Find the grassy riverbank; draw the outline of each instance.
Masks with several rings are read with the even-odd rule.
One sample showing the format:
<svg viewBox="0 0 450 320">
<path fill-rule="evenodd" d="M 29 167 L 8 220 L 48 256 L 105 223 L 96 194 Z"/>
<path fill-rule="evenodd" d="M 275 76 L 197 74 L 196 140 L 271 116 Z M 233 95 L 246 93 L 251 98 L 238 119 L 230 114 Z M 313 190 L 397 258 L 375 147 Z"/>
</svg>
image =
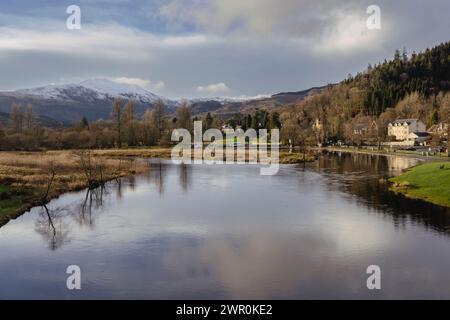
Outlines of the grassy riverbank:
<svg viewBox="0 0 450 320">
<path fill-rule="evenodd" d="M 97 185 L 117 178 L 145 172 L 150 168 L 146 165 L 132 160 L 114 159 L 96 156 L 94 152 L 51 151 L 47 152 L 0 152 L 0 226 L 34 206 L 42 204 L 66 192 L 79 190 Z"/>
<path fill-rule="evenodd" d="M 411 198 L 424 200 L 428 202 L 443 206 L 450 207 L 450 162 L 444 163 L 430 163 L 424 164 L 411 168 L 403 174 L 390 180 L 393 184 L 391 188 L 393 191 L 401 193 Z"/>
</svg>

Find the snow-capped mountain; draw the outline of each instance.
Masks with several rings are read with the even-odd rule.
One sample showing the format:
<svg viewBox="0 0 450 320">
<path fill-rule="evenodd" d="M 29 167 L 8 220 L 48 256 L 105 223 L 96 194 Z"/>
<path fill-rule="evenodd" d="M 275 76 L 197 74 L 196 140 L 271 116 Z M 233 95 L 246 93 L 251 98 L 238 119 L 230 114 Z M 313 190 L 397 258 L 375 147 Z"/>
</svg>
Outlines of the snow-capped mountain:
<svg viewBox="0 0 450 320">
<path fill-rule="evenodd" d="M 116 97 L 120 97 L 124 99 L 132 100 L 139 103 L 153 103 L 159 99 L 169 103 L 169 99 L 157 95 L 143 88 L 136 85 L 118 83 L 107 79 L 91 79 L 76 84 L 50 85 L 28 89 L 19 90 L 12 92 L 19 96 L 28 96 L 45 99 L 58 100 L 64 100 L 68 101 L 73 100 L 78 100 L 79 97 L 88 98 L 95 100 L 113 99 Z"/>
<path fill-rule="evenodd" d="M 82 117 L 86 117 L 90 121 L 95 121 L 101 119 L 109 119 L 111 115 L 111 109 L 113 101 L 116 97 L 121 97 L 124 105 L 129 99 L 134 101 L 136 105 L 135 109 L 138 116 L 143 114 L 146 109 L 152 109 L 156 100 L 160 99 L 164 101 L 168 113 L 173 113 L 178 103 L 157 95 L 145 89 L 135 85 L 117 83 L 113 81 L 105 79 L 93 79 L 74 84 L 52 85 L 48 85 L 40 87 L 7 92 L 0 92 L 0 112 L 10 113 L 12 103 L 16 103 L 24 105 L 31 104 L 35 113 L 44 116 L 48 117 L 60 122 L 69 124 L 79 121 Z"/>
</svg>

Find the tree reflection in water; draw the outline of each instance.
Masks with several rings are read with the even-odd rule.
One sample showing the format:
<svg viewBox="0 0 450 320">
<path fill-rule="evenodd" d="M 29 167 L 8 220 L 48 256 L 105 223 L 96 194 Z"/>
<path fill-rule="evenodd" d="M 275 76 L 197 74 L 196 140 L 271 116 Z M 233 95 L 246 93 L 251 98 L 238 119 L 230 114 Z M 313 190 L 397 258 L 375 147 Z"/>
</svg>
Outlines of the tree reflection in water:
<svg viewBox="0 0 450 320">
<path fill-rule="evenodd" d="M 414 158 L 381 156 L 365 154 L 335 153 L 324 153 L 315 164 L 311 165 L 312 169 L 324 175 L 329 182 L 326 186 L 331 190 L 339 190 L 347 194 L 355 196 L 357 203 L 387 217 L 391 218 L 396 227 L 402 228 L 410 219 L 422 225 L 427 229 L 431 229 L 450 236 L 450 208 L 441 207 L 419 200 L 410 199 L 389 190 L 388 178 L 399 174 L 404 170 L 421 162 Z"/>
<path fill-rule="evenodd" d="M 185 164 L 181 164 L 180 166 L 179 164 L 179 176 L 180 184 L 182 188 L 185 193 L 188 192 L 189 189 L 192 183 L 191 174 L 191 168 L 187 168 L 189 167 Z"/>
<path fill-rule="evenodd" d="M 150 172 L 149 179 L 154 181 L 154 183 L 158 189 L 160 195 L 164 194 L 165 190 L 165 181 L 167 173 L 167 169 L 166 166 L 168 166 L 161 161 L 156 162 L 158 163 L 152 163 Z"/>
<path fill-rule="evenodd" d="M 38 218 L 35 223 L 35 231 L 42 236 L 44 240 L 48 243 L 50 249 L 53 250 L 59 249 L 64 244 L 69 241 L 69 233 L 70 229 L 69 224 L 65 221 L 64 216 L 64 210 L 57 208 L 54 210 L 49 210 L 47 206 L 43 205 L 41 210 L 38 215 Z"/>
<path fill-rule="evenodd" d="M 110 194 L 110 193 L 105 185 L 104 185 L 94 189 L 89 189 L 86 191 L 86 195 L 83 202 L 79 205 L 79 209 L 74 212 L 74 217 L 77 222 L 80 226 L 88 226 L 91 228 L 95 228 L 95 215 L 104 204 L 104 197 Z M 121 185 L 121 182 L 118 182 L 118 185 Z"/>
<path fill-rule="evenodd" d="M 70 241 L 70 237 L 69 237 L 71 229 L 69 218 L 73 218 L 77 222 L 79 226 L 87 226 L 92 229 L 95 228 L 95 217 L 101 212 L 100 208 L 104 207 L 104 200 L 105 196 L 109 195 L 108 187 L 106 185 L 93 189 L 87 189 L 86 194 L 82 201 L 74 204 L 70 204 L 64 207 L 58 207 L 50 210 L 47 205 L 43 205 L 38 213 L 38 217 L 35 223 L 35 231 L 42 236 L 49 246 L 50 250 L 57 250 Z"/>
</svg>

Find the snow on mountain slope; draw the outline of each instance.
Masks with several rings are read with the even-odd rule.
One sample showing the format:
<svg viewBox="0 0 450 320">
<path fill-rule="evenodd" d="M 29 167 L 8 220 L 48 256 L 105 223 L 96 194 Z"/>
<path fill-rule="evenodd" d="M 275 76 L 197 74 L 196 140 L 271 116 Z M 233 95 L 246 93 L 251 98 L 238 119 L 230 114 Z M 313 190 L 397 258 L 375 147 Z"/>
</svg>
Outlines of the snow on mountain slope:
<svg viewBox="0 0 450 320">
<path fill-rule="evenodd" d="M 131 99 L 143 103 L 152 103 L 159 99 L 164 101 L 168 101 L 168 99 L 159 96 L 145 89 L 135 85 L 124 84 L 120 84 L 110 80 L 104 79 L 90 79 L 77 84 L 51 85 L 35 88 L 19 90 L 13 93 L 20 96 L 32 96 L 45 99 L 62 100 L 75 100 L 80 97 L 86 98 L 88 97 L 99 100 L 112 99 L 119 96 L 125 99 Z"/>
<path fill-rule="evenodd" d="M 124 84 L 120 84 L 109 80 L 103 79 L 96 79 L 92 80 L 87 80 L 80 83 L 79 85 L 97 92 L 101 96 L 107 96 L 112 97 L 120 96 L 128 98 L 136 98 L 143 102 L 153 102 L 159 99 L 165 100 L 165 99 L 143 88 L 136 85 Z"/>
</svg>

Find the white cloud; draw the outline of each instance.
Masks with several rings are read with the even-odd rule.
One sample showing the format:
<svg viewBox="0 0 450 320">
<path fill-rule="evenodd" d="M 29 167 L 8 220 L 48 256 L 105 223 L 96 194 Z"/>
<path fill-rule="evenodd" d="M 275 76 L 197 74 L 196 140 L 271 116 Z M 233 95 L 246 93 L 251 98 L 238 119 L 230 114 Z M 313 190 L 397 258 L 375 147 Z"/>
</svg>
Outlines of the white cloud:
<svg viewBox="0 0 450 320">
<path fill-rule="evenodd" d="M 114 82 L 123 84 L 134 85 L 150 90 L 155 91 L 162 91 L 165 87 L 165 83 L 162 81 L 152 82 L 151 80 L 138 78 L 119 77 L 117 78 L 110 78 L 110 80 L 114 81 Z"/>
<path fill-rule="evenodd" d="M 376 30 L 369 30 L 366 25 L 366 19 L 367 17 L 362 14 L 348 14 L 344 16 L 340 16 L 336 24 L 331 28 L 323 32 L 323 36 L 313 44 L 313 48 L 318 52 L 323 54 L 360 52 L 364 51 L 377 50 L 383 42 L 383 32 Z M 387 21 L 382 28 L 388 28 Z"/>
<path fill-rule="evenodd" d="M 91 10 L 89 21 L 82 19 L 83 30 L 70 31 L 65 28 L 65 15 L 54 20 L 59 9 L 48 5 L 49 13 L 45 15 L 39 6 L 31 7 L 29 12 L 0 12 L 0 70 L 9 77 L 0 77 L 0 90 L 11 90 L 57 82 L 62 77 L 79 82 L 97 77 L 130 78 L 136 84 L 164 91 L 164 95 L 174 98 L 188 98 L 199 96 L 197 86 L 201 84 L 202 96 L 212 95 L 217 88 L 208 88 L 208 83 L 233 84 L 233 89 L 219 96 L 255 95 L 262 92 L 273 93 L 299 90 L 342 80 L 348 74 L 360 71 L 370 63 L 376 63 L 392 56 L 396 48 L 406 46 L 409 52 L 421 50 L 448 39 L 449 19 L 444 19 L 449 7 L 449 0 L 439 0 L 424 11 L 421 0 L 411 0 L 407 7 L 400 1 L 379 0 L 382 11 L 382 31 L 365 30 L 366 10 L 371 1 L 343 0 L 181 0 L 158 1 L 146 5 L 129 2 L 126 7 L 136 14 L 131 18 L 123 17 L 123 6 L 107 6 L 102 10 Z"/>
<path fill-rule="evenodd" d="M 145 87 L 149 87 L 151 83 L 150 80 L 136 78 L 118 77 L 120 78 L 116 78 L 112 79 L 114 82 L 123 84 L 136 85 L 145 88 Z"/>
<path fill-rule="evenodd" d="M 172 0 L 160 7 L 160 14 L 174 24 L 182 22 L 196 25 L 203 30 L 209 30 L 213 32 L 232 32 L 264 35 L 278 33 L 287 34 L 301 37 L 307 35 L 314 34 L 328 25 L 334 24 L 337 12 L 348 12 L 351 6 L 360 2 L 356 0 L 348 0 L 344 3 L 333 0 L 324 0 L 320 1 L 312 0 L 224 0 L 193 0 L 188 2 L 181 0 Z M 364 13 L 367 8 L 360 4 L 359 7 Z"/>
<path fill-rule="evenodd" d="M 83 55 L 96 56 L 111 59 L 120 59 L 133 57 L 134 60 L 143 60 L 148 61 L 156 57 L 154 52 L 166 49 L 185 49 L 194 46 L 199 46 L 208 42 L 208 38 L 204 35 L 200 34 L 195 34 L 175 36 L 170 36 L 158 35 L 115 24 L 103 25 L 83 25 L 82 30 L 70 31 L 56 27 L 55 28 L 53 23 L 38 29 L 0 27 L 0 50 L 55 52 L 74 55 Z"/>
<path fill-rule="evenodd" d="M 371 31 L 366 28 L 367 12 L 367 5 L 356 0 L 339 1 L 333 0 L 281 0 L 210 0 L 206 2 L 202 0 L 193 0 L 188 2 L 181 0 L 172 0 L 160 7 L 160 14 L 170 22 L 176 24 L 184 23 L 188 25 L 193 24 L 200 31 L 207 34 L 219 34 L 228 40 L 244 39 L 276 43 L 276 39 L 290 43 L 295 48 L 300 48 L 304 51 L 311 49 L 318 53 L 329 54 L 335 51 L 348 53 L 351 49 L 353 54 L 371 49 L 386 37 L 388 33 L 381 31 Z M 383 23 L 387 22 L 387 15 L 383 15 Z"/>
<path fill-rule="evenodd" d="M 229 89 L 227 85 L 225 83 L 221 82 L 222 83 L 211 84 L 203 86 L 198 86 L 197 88 L 197 92 L 204 93 L 221 93 L 229 91 Z"/>
</svg>

